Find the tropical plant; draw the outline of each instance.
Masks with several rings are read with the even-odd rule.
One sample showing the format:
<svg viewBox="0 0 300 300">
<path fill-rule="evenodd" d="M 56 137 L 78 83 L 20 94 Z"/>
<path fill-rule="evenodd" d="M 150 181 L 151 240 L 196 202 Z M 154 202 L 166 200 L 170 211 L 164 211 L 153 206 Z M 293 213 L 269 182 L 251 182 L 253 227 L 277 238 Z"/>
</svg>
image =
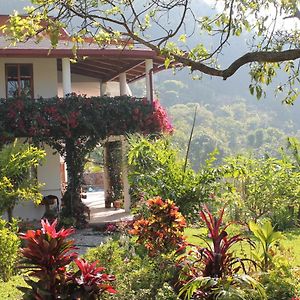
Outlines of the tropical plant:
<svg viewBox="0 0 300 300">
<path fill-rule="evenodd" d="M 85 262 L 85 260 L 79 259 L 75 251 L 74 241 L 67 238 L 74 232 L 74 228 L 56 230 L 57 219 L 51 224 L 46 220 L 41 220 L 42 230 L 29 230 L 25 233 L 21 233 L 21 238 L 27 242 L 26 247 L 21 249 L 21 252 L 24 257 L 21 268 L 26 270 L 30 270 L 29 276 L 36 278 L 38 280 L 28 279 L 26 281 L 29 287 L 20 287 L 19 289 L 25 293 L 25 299 L 39 299 L 43 300 L 66 299 L 72 299 L 80 297 L 85 297 L 81 299 L 96 299 L 104 292 L 115 293 L 115 291 L 108 282 L 114 280 L 114 277 L 101 272 L 105 269 L 97 266 L 97 262 L 90 264 Z M 71 269 L 70 264 L 74 261 L 79 270 L 75 272 Z"/>
<path fill-rule="evenodd" d="M 35 177 L 30 172 L 32 168 L 36 168 L 43 159 L 45 155 L 45 151 L 28 144 L 22 144 L 16 140 L 14 143 L 4 146 L 0 152 L 0 214 L 6 211 L 10 222 L 12 222 L 13 210 L 16 204 L 21 201 L 27 201 L 32 200 L 37 203 L 42 200 L 42 196 L 39 190 L 40 185 Z"/>
<path fill-rule="evenodd" d="M 284 237 L 281 232 L 275 231 L 274 228 L 269 220 L 265 220 L 262 224 L 259 224 L 252 221 L 249 222 L 249 227 L 251 231 L 258 240 L 260 245 L 262 246 L 262 252 L 261 254 L 257 253 L 253 253 L 255 256 L 256 260 L 263 271 L 268 271 L 272 266 L 272 258 L 273 258 L 272 254 L 271 249 L 273 245 L 274 244 L 280 241 Z"/>
<path fill-rule="evenodd" d="M 130 148 L 128 154 L 129 174 L 129 180 L 132 187 L 131 191 L 134 201 L 138 202 L 141 198 L 145 200 L 150 199 L 159 195 L 164 199 L 172 199 L 186 218 L 190 219 L 194 218 L 196 210 L 198 212 L 203 203 L 212 202 L 211 195 L 216 193 L 218 187 L 217 183 L 221 176 L 220 170 L 213 167 L 212 163 L 214 158 L 214 154 L 206 161 L 206 165 L 201 168 L 197 174 L 188 164 L 185 169 L 185 164 L 184 160 L 180 158 L 178 149 L 172 147 L 168 138 L 162 138 L 154 140 L 144 138 L 140 136 L 134 136 L 129 140 Z"/>
<path fill-rule="evenodd" d="M 243 237 L 239 234 L 229 238 L 226 230 L 230 224 L 223 225 L 224 208 L 220 210 L 217 217 L 213 216 L 208 207 L 204 207 L 200 214 L 201 219 L 205 224 L 208 230 L 208 239 L 211 241 L 211 245 L 204 236 L 198 235 L 205 243 L 207 247 L 199 246 L 194 246 L 191 251 L 180 259 L 182 269 L 179 284 L 181 286 L 180 295 L 184 295 L 185 299 L 218 299 L 249 299 L 250 291 L 256 290 L 260 294 L 262 299 L 265 299 L 265 294 L 261 285 L 254 279 L 246 274 L 246 262 L 253 263 L 249 260 L 236 257 L 232 249 L 234 245 L 244 241 L 250 242 L 250 240 Z"/>
<path fill-rule="evenodd" d="M 108 282 L 116 280 L 114 276 L 103 273 L 105 269 L 104 267 L 97 267 L 98 262 L 96 261 L 92 263 L 88 263 L 83 259 L 79 258 L 74 261 L 79 270 L 74 275 L 73 273 L 71 277 L 74 283 L 74 287 L 72 287 L 72 296 L 77 298 L 89 300 L 99 299 L 98 297 L 105 292 L 112 294 L 116 294 L 116 291 Z"/>
<path fill-rule="evenodd" d="M 186 241 L 184 235 L 184 229 L 186 226 L 186 221 L 173 201 L 169 200 L 163 200 L 160 196 L 147 201 L 148 213 L 148 217 L 143 217 L 137 220 L 133 223 L 133 229 L 129 231 L 129 233 L 138 237 L 136 242 L 145 246 L 150 256 L 169 253 L 175 250 L 178 250 L 186 245 Z"/>
</svg>

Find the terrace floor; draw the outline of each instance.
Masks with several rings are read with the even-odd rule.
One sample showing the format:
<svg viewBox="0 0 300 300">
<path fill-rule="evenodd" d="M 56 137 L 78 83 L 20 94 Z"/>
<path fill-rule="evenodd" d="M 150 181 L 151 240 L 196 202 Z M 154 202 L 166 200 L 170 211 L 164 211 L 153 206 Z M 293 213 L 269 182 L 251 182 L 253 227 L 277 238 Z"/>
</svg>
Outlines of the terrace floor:
<svg viewBox="0 0 300 300">
<path fill-rule="evenodd" d="M 133 216 L 129 213 L 122 209 L 109 208 L 105 208 L 104 197 L 104 190 L 92 192 L 87 192 L 87 198 L 81 200 L 90 208 L 90 220 L 89 224 L 92 226 L 99 226 L 104 225 L 108 223 L 112 223 L 122 221 L 132 220 Z"/>
</svg>

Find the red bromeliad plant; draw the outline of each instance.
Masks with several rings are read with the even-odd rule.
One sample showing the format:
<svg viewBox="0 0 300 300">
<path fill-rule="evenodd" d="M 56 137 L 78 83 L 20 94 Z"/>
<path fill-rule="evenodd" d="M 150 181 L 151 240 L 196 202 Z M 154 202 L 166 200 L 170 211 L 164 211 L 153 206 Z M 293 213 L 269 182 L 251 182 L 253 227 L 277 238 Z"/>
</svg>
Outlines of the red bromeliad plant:
<svg viewBox="0 0 300 300">
<path fill-rule="evenodd" d="M 264 292 L 262 288 L 254 279 L 247 275 L 244 263 L 250 259 L 241 259 L 235 256 L 232 246 L 245 240 L 251 244 L 250 240 L 241 236 L 240 234 L 228 237 L 227 229 L 232 223 L 223 225 L 224 208 L 220 210 L 217 217 L 213 216 L 209 209 L 205 206 L 199 214 L 202 220 L 205 224 L 208 230 L 208 238 L 211 242 L 210 244 L 205 236 L 198 235 L 205 243 L 207 247 L 196 246 L 185 256 L 180 259 L 182 270 L 179 284 L 182 288 L 180 294 L 185 296 L 186 300 L 195 297 L 192 299 L 228 299 L 232 296 L 232 299 L 239 299 L 244 290 L 256 289 L 264 300 Z"/>
<path fill-rule="evenodd" d="M 132 234 L 138 236 L 137 242 L 144 245 L 147 249 L 150 256 L 154 256 L 159 254 L 168 253 L 177 250 L 186 245 L 186 241 L 184 235 L 184 229 L 186 226 L 186 221 L 173 201 L 169 200 L 163 200 L 160 196 L 147 201 L 147 205 L 149 210 L 149 218 L 142 218 L 136 221 L 133 225 L 133 229 L 129 231 Z"/>
<path fill-rule="evenodd" d="M 43 298 L 43 295 L 50 293 L 55 300 L 60 295 L 66 280 L 66 268 L 77 256 L 77 252 L 70 252 L 76 249 L 73 240 L 66 240 L 66 238 L 74 232 L 74 228 L 62 229 L 56 232 L 57 219 L 51 224 L 46 220 L 42 220 L 41 223 L 42 227 L 41 230 L 28 230 L 25 234 L 21 233 L 20 235 L 27 243 L 26 247 L 21 249 L 21 252 L 24 257 L 24 264 L 23 268 L 27 268 L 31 270 L 29 275 L 38 278 L 38 282 L 37 283 L 31 280 L 27 283 L 33 288 L 32 293 L 33 299 L 52 299 L 50 298 Z M 26 293 L 29 291 L 26 288 Z"/>
<path fill-rule="evenodd" d="M 116 294 L 116 291 L 108 282 L 116 280 L 114 276 L 103 273 L 105 269 L 104 267 L 97 267 L 97 261 L 90 264 L 83 259 L 75 259 L 75 262 L 79 270 L 79 271 L 72 276 L 72 279 L 74 283 L 73 295 L 76 299 L 78 298 L 82 299 L 91 300 L 97 299 L 98 295 L 102 294 L 104 292 L 108 292 L 112 294 Z"/>
<path fill-rule="evenodd" d="M 81 299 L 95 299 L 104 292 L 114 293 L 115 291 L 107 282 L 114 280 L 113 276 L 100 273 L 105 269 L 101 267 L 96 267 L 97 262 L 90 264 L 78 258 L 78 255 L 75 251 L 74 240 L 66 240 L 74 232 L 74 228 L 56 230 L 57 220 L 50 224 L 47 219 L 40 222 L 42 226 L 41 230 L 29 230 L 24 234 L 20 234 L 22 239 L 26 240 L 26 247 L 21 249 L 21 252 L 24 257 L 22 268 L 30 270 L 29 276 L 36 277 L 38 281 L 30 279 L 26 281 L 31 288 L 20 287 L 19 289 L 25 293 L 25 299 L 45 300 L 64 299 L 74 299 L 76 294 L 76 299 L 80 299 L 79 296 L 85 296 Z M 74 260 L 80 270 L 75 273 L 70 269 L 70 265 Z M 86 295 L 81 291 L 86 290 Z"/>
</svg>

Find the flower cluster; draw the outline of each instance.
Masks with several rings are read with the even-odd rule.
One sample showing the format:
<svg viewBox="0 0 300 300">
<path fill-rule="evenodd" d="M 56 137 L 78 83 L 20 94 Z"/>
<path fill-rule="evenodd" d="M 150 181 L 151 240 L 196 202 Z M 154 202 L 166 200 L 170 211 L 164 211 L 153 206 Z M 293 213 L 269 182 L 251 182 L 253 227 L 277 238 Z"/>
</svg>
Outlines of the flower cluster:
<svg viewBox="0 0 300 300">
<path fill-rule="evenodd" d="M 168 253 L 175 250 L 179 250 L 187 244 L 183 233 L 186 226 L 186 221 L 173 201 L 169 200 L 163 200 L 160 196 L 147 201 L 147 205 L 149 210 L 149 218 L 142 218 L 134 222 L 133 229 L 129 231 L 129 233 L 138 236 L 137 242 L 144 245 L 148 250 L 150 256 L 153 256 L 164 253 Z"/>
<path fill-rule="evenodd" d="M 11 137 L 38 137 L 45 138 L 49 137 L 60 138 L 77 138 L 81 136 L 95 136 L 102 139 L 110 135 L 121 135 L 127 133 L 141 132 L 142 133 L 157 133 L 161 132 L 168 133 L 172 133 L 172 127 L 165 111 L 156 99 L 151 103 L 145 99 L 139 99 L 127 96 L 113 97 L 88 97 L 72 94 L 65 98 L 37 99 L 0 99 L 0 136 Z"/>
</svg>

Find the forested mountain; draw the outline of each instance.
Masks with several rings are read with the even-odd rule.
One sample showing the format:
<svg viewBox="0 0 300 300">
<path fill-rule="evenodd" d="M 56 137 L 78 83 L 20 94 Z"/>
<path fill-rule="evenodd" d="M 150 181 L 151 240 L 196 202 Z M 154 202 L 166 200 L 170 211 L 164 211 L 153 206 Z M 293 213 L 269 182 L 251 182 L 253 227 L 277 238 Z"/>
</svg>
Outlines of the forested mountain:
<svg viewBox="0 0 300 300">
<path fill-rule="evenodd" d="M 279 72 L 273 83 L 265 87 L 264 93 L 260 100 L 250 94 L 249 89 L 250 82 L 249 67 L 245 66 L 238 71 L 234 76 L 225 81 L 220 78 L 213 78 L 196 72 L 191 74 L 187 68 L 174 71 L 168 70 L 155 74 L 155 87 L 157 96 L 161 102 L 168 110 L 175 128 L 173 140 L 185 154 L 192 125 L 195 106 L 198 105 L 196 124 L 192 141 L 189 157 L 195 169 L 204 162 L 210 152 L 216 148 L 220 151 L 219 159 L 227 155 L 248 152 L 258 156 L 271 155 L 277 155 L 280 147 L 285 145 L 287 136 L 300 137 L 300 101 L 296 102 L 292 105 L 282 104 L 283 95 L 275 93 L 276 87 L 286 81 L 285 74 Z M 229 48 L 225 47 L 219 57 L 220 61 L 225 68 L 235 59 L 246 52 L 247 34 L 237 38 L 233 38 Z M 201 41 L 196 29 L 195 34 L 187 39 L 188 46 L 193 46 L 198 42 L 203 42 L 203 37 L 213 45 L 218 41 L 212 36 L 201 36 Z M 143 95 L 143 84 L 136 83 L 131 86 L 134 94 L 139 96 Z M 198 8 L 203 10 L 203 15 L 211 13 L 206 1 L 198 1 Z M 187 22 L 186 31 L 191 31 Z M 170 16 L 170 20 L 175 19 L 176 16 Z"/>
<path fill-rule="evenodd" d="M 248 152 L 258 156 L 271 155 L 277 155 L 280 147 L 285 145 L 287 136 L 295 136 L 300 137 L 300 103 L 297 102 L 293 105 L 282 104 L 280 98 L 276 98 L 271 88 L 267 92 L 267 97 L 258 100 L 249 93 L 249 79 L 245 68 L 236 76 L 225 81 L 218 79 L 205 77 L 201 79 L 193 79 L 191 74 L 186 70 L 179 71 L 174 74 L 170 71 L 165 71 L 156 75 L 155 86 L 158 96 L 162 104 L 167 107 L 170 116 L 175 129 L 172 139 L 185 155 L 192 126 L 195 107 L 198 106 L 196 121 L 189 157 L 195 169 L 208 158 L 208 154 L 216 148 L 219 150 L 219 160 L 228 155 Z M 142 95 L 141 84 L 134 84 L 132 88 L 135 95 Z"/>
</svg>

